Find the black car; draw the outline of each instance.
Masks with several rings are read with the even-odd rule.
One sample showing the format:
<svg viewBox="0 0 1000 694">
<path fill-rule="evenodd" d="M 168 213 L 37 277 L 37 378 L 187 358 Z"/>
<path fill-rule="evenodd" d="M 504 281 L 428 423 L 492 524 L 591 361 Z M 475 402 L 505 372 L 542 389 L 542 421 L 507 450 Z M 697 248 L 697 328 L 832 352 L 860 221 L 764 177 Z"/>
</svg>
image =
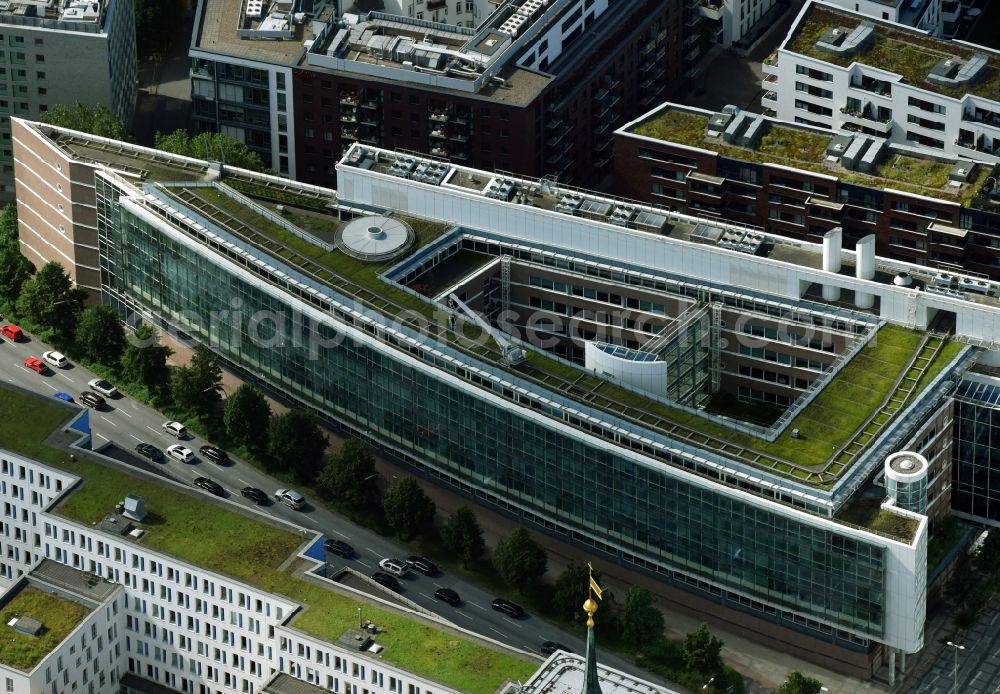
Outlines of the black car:
<svg viewBox="0 0 1000 694">
<path fill-rule="evenodd" d="M 547 656 L 551 655 L 557 651 L 561 651 L 569 653 L 573 651 L 559 642 L 551 641 L 546 641 L 541 644 L 540 649 L 540 654 Z"/>
<path fill-rule="evenodd" d="M 199 477 L 194 480 L 194 485 L 198 487 L 206 490 L 215 495 L 220 496 L 224 495 L 224 488 L 216 482 L 206 477 Z"/>
<path fill-rule="evenodd" d="M 414 569 L 428 576 L 432 576 L 436 574 L 438 569 L 436 564 L 425 558 L 420 556 L 410 555 L 406 560 L 407 564 Z"/>
<path fill-rule="evenodd" d="M 333 539 L 328 539 L 324 541 L 324 549 L 336 555 L 349 559 L 354 556 L 354 550 L 352 546 L 345 542 Z"/>
<path fill-rule="evenodd" d="M 449 588 L 440 588 L 435 591 L 434 596 L 435 598 L 443 601 L 452 606 L 456 607 L 461 604 L 461 598 L 457 592 Z"/>
<path fill-rule="evenodd" d="M 210 461 L 220 465 L 226 465 L 229 461 L 229 455 L 223 450 L 214 446 L 204 445 L 199 448 L 199 453 Z"/>
<path fill-rule="evenodd" d="M 493 609 L 505 613 L 514 618 L 519 618 L 524 615 L 524 611 L 522 607 L 511 601 L 502 598 L 498 598 L 492 601 L 491 605 Z"/>
<path fill-rule="evenodd" d="M 90 391 L 83 391 L 78 398 L 78 401 L 83 404 L 94 409 L 101 410 L 106 406 L 106 402 L 103 397 Z"/>
<path fill-rule="evenodd" d="M 384 572 L 374 572 L 371 577 L 374 581 L 382 586 L 394 591 L 399 592 L 400 586 L 396 578 Z"/>
<path fill-rule="evenodd" d="M 163 453 L 157 448 L 149 443 L 141 442 L 135 446 L 135 451 L 141 455 L 155 462 L 162 462 L 164 458 Z"/>
<path fill-rule="evenodd" d="M 257 488 L 248 486 L 241 489 L 241 495 L 259 505 L 267 503 L 268 497 L 266 493 Z"/>
</svg>

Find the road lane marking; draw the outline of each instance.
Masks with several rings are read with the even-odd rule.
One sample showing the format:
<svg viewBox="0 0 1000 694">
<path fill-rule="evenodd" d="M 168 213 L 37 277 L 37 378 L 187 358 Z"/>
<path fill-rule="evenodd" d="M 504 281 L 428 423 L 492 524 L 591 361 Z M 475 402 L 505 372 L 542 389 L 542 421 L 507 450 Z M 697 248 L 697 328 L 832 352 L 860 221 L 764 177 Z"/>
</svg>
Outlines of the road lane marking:
<svg viewBox="0 0 1000 694">
<path fill-rule="evenodd" d="M 428 599 L 428 600 L 432 600 L 433 599 L 432 596 L 428 595 L 425 593 L 421 592 L 420 595 Z"/>
<path fill-rule="evenodd" d="M 129 414 L 122 409 L 120 408 L 116 408 L 116 411 L 127 417 L 132 418 L 132 415 Z"/>
<path fill-rule="evenodd" d="M 364 548 L 373 554 L 381 556 L 380 553 L 375 550 L 371 548 L 366 546 Z"/>
<path fill-rule="evenodd" d="M 464 612 L 458 610 L 457 614 L 467 618 L 467 619 L 472 620 L 472 616 Z"/>
<path fill-rule="evenodd" d="M 350 539 L 348 535 L 339 531 L 335 529 L 331 529 L 331 533 L 332 532 L 346 539 Z"/>
<path fill-rule="evenodd" d="M 117 427 L 117 424 L 102 415 L 100 418 L 109 424 L 113 426 Z"/>
<path fill-rule="evenodd" d="M 130 433 L 129 436 L 140 442 L 143 440 L 138 437 L 139 436 L 134 436 L 136 435 Z"/>
<path fill-rule="evenodd" d="M 473 606 L 484 611 L 486 611 L 486 608 L 474 603 L 471 603 L 472 605 Z"/>
<path fill-rule="evenodd" d="M 76 381 L 65 374 L 60 372 L 56 372 L 58 376 L 62 377 L 63 378 L 76 386 Z"/>
<path fill-rule="evenodd" d="M 513 625 L 514 626 L 518 626 L 520 625 L 516 622 L 510 619 L 511 618 L 504 617 L 505 621 L 507 621 Z"/>
<path fill-rule="evenodd" d="M 47 382 L 43 382 L 44 384 L 45 385 L 54 391 L 58 392 L 58 389 Z"/>
<path fill-rule="evenodd" d="M 372 568 L 372 565 L 368 563 L 363 560 L 358 559 L 357 562 L 369 568 Z"/>
<path fill-rule="evenodd" d="M 492 627 L 488 627 L 489 629 L 495 633 L 500 635 L 502 637 L 506 638 L 506 635 L 502 632 Z"/>
<path fill-rule="evenodd" d="M 162 432 L 148 425 L 147 424 L 145 428 L 146 428 L 153 432 L 155 434 L 162 434 Z"/>
<path fill-rule="evenodd" d="M 110 439 L 109 438 L 102 435 L 100 433 L 94 432 L 94 435 L 98 438 L 103 439 L 106 441 L 110 441 Z"/>
</svg>

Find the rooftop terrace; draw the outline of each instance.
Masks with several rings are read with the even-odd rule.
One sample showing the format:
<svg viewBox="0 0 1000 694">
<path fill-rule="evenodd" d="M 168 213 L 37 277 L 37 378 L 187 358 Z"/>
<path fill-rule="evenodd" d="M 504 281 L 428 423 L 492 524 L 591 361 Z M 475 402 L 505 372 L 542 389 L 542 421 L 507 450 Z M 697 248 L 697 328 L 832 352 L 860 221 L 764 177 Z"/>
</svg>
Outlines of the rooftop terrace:
<svg viewBox="0 0 1000 694">
<path fill-rule="evenodd" d="M 0 599 L 0 664 L 29 672 L 61 643 L 93 610 L 84 604 L 48 593 L 35 586 L 23 584 Z M 15 617 L 29 617 L 44 624 L 44 630 L 38 637 L 20 633 L 7 624 Z"/>
<path fill-rule="evenodd" d="M 44 440 L 66 420 L 68 408 L 0 385 L 0 439 L 8 449 L 79 476 L 84 480 L 54 509 L 57 514 L 87 525 L 96 525 L 128 492 L 144 497 L 152 522 L 138 525 L 146 530 L 141 545 L 300 603 L 306 607 L 295 616 L 290 626 L 334 644 L 345 629 L 357 624 L 359 601 L 278 569 L 299 547 L 304 537 L 283 527 L 264 522 L 260 517 L 223 508 L 199 494 L 181 490 L 147 477 L 134 476 L 76 451 L 76 460 L 70 463 L 67 452 L 47 445 Z M 533 662 L 371 604 L 364 604 L 365 616 L 386 629 L 376 640 L 386 648 L 379 657 L 418 675 L 472 694 L 491 694 L 507 677 L 526 678 L 537 667 Z M 0 659 L 7 657 L 8 649 L 0 647 Z M 214 522 L 206 525 L 202 520 L 210 514 Z"/>
<path fill-rule="evenodd" d="M 768 164 L 778 164 L 835 177 L 844 182 L 880 188 L 890 188 L 969 205 L 981 190 L 991 174 L 991 167 L 980 164 L 975 165 L 968 181 L 958 188 L 948 185 L 949 173 L 955 164 L 891 150 L 877 166 L 873 175 L 847 169 L 838 161 L 827 161 L 826 151 L 836 133 L 818 130 L 770 119 L 768 130 L 755 148 L 737 146 L 726 142 L 722 138 L 708 135 L 709 114 L 698 110 L 671 104 L 632 126 L 628 131 L 634 134 L 712 151 L 731 159 Z"/>
<path fill-rule="evenodd" d="M 859 15 L 824 5 L 811 4 L 798 24 L 794 26 L 783 47 L 790 51 L 844 67 L 855 62 L 899 74 L 905 82 L 926 90 L 957 98 L 969 93 L 995 101 L 1000 101 L 1000 52 L 984 47 L 968 47 L 950 40 L 933 38 L 917 30 L 902 25 L 879 21 L 867 15 Z M 927 81 L 927 76 L 941 59 L 950 59 L 966 63 L 976 54 L 985 54 L 989 60 L 974 83 L 956 87 L 933 84 Z M 859 50 L 849 55 L 837 55 L 817 48 L 815 44 L 827 31 L 837 28 L 852 30 L 864 21 L 874 24 L 873 38 Z"/>
</svg>

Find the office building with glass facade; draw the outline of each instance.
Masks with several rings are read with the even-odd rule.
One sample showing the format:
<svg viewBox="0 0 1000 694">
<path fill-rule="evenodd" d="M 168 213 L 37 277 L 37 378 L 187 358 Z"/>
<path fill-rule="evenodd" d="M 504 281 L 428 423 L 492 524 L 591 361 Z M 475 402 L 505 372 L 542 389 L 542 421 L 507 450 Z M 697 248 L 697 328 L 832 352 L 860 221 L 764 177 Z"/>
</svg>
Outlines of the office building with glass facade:
<svg viewBox="0 0 1000 694">
<path fill-rule="evenodd" d="M 218 172 L 205 164 L 124 145 L 134 164 L 130 172 L 115 163 L 92 167 L 75 201 L 95 212 L 103 299 L 131 323 L 143 319 L 207 345 L 228 363 L 309 407 L 421 474 L 660 581 L 673 591 L 774 643 L 845 671 L 867 677 L 885 661 L 922 648 L 929 516 L 903 509 L 878 485 L 886 457 L 906 446 L 923 447 L 922 426 L 949 405 L 950 384 L 987 351 L 971 344 L 1000 325 L 995 304 L 904 290 L 889 281 L 817 270 L 819 249 L 759 237 L 752 253 L 727 248 L 733 227 L 525 179 L 514 179 L 358 146 L 341 163 L 338 193 L 243 171 Z M 723 331 L 734 341 L 759 340 L 727 355 L 818 375 L 804 389 L 785 382 L 789 407 L 770 424 L 750 423 L 647 391 L 513 334 L 471 339 L 458 313 L 441 298 L 472 287 L 463 299 L 480 308 L 486 283 L 466 281 L 483 266 L 454 262 L 464 252 L 500 262 L 500 308 L 548 289 L 502 267 L 513 263 L 581 283 L 601 281 L 608 293 L 592 300 L 662 314 L 662 323 L 684 327 L 685 308 L 700 301 L 708 310 L 699 358 L 711 377 L 698 380 L 711 397 L 735 402 L 742 396 L 736 378 L 755 378 L 721 363 Z M 324 246 L 321 230 L 367 214 L 374 229 L 386 215 L 402 216 L 416 233 L 413 251 L 391 261 L 366 263 Z M 19 122 L 26 179 L 65 170 L 85 154 L 99 160 L 108 143 L 55 128 Z M 937 493 L 950 471 L 947 457 L 927 455 L 933 471 L 927 494 Z M 573 195 L 610 206 L 601 219 L 572 214 Z M 954 312 L 953 338 L 926 330 L 940 312 Z M 841 286 L 845 302 L 819 299 L 822 283 Z M 862 418 L 843 420 L 835 396 L 855 404 Z M 856 310 L 850 296 L 874 295 L 874 309 Z M 527 357 L 512 362 L 504 343 L 521 346 Z M 659 345 L 658 334 L 625 350 Z M 882 394 L 864 411 L 865 391 Z M 614 318 L 636 333 L 621 310 Z"/>
</svg>

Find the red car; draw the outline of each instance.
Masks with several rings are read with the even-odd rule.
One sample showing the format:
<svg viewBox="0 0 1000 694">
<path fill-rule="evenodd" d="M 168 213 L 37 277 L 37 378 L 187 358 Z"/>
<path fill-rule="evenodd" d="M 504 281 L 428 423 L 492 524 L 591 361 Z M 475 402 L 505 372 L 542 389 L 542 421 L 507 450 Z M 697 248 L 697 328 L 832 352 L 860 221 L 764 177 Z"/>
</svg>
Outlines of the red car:
<svg viewBox="0 0 1000 694">
<path fill-rule="evenodd" d="M 9 324 L 7 325 L 0 326 L 0 332 L 9 339 L 16 342 L 21 340 L 23 336 L 22 330 L 18 326 Z"/>
<path fill-rule="evenodd" d="M 48 372 L 48 367 L 41 359 L 34 357 L 29 357 L 24 360 L 24 366 L 40 374 L 44 374 Z"/>
</svg>

